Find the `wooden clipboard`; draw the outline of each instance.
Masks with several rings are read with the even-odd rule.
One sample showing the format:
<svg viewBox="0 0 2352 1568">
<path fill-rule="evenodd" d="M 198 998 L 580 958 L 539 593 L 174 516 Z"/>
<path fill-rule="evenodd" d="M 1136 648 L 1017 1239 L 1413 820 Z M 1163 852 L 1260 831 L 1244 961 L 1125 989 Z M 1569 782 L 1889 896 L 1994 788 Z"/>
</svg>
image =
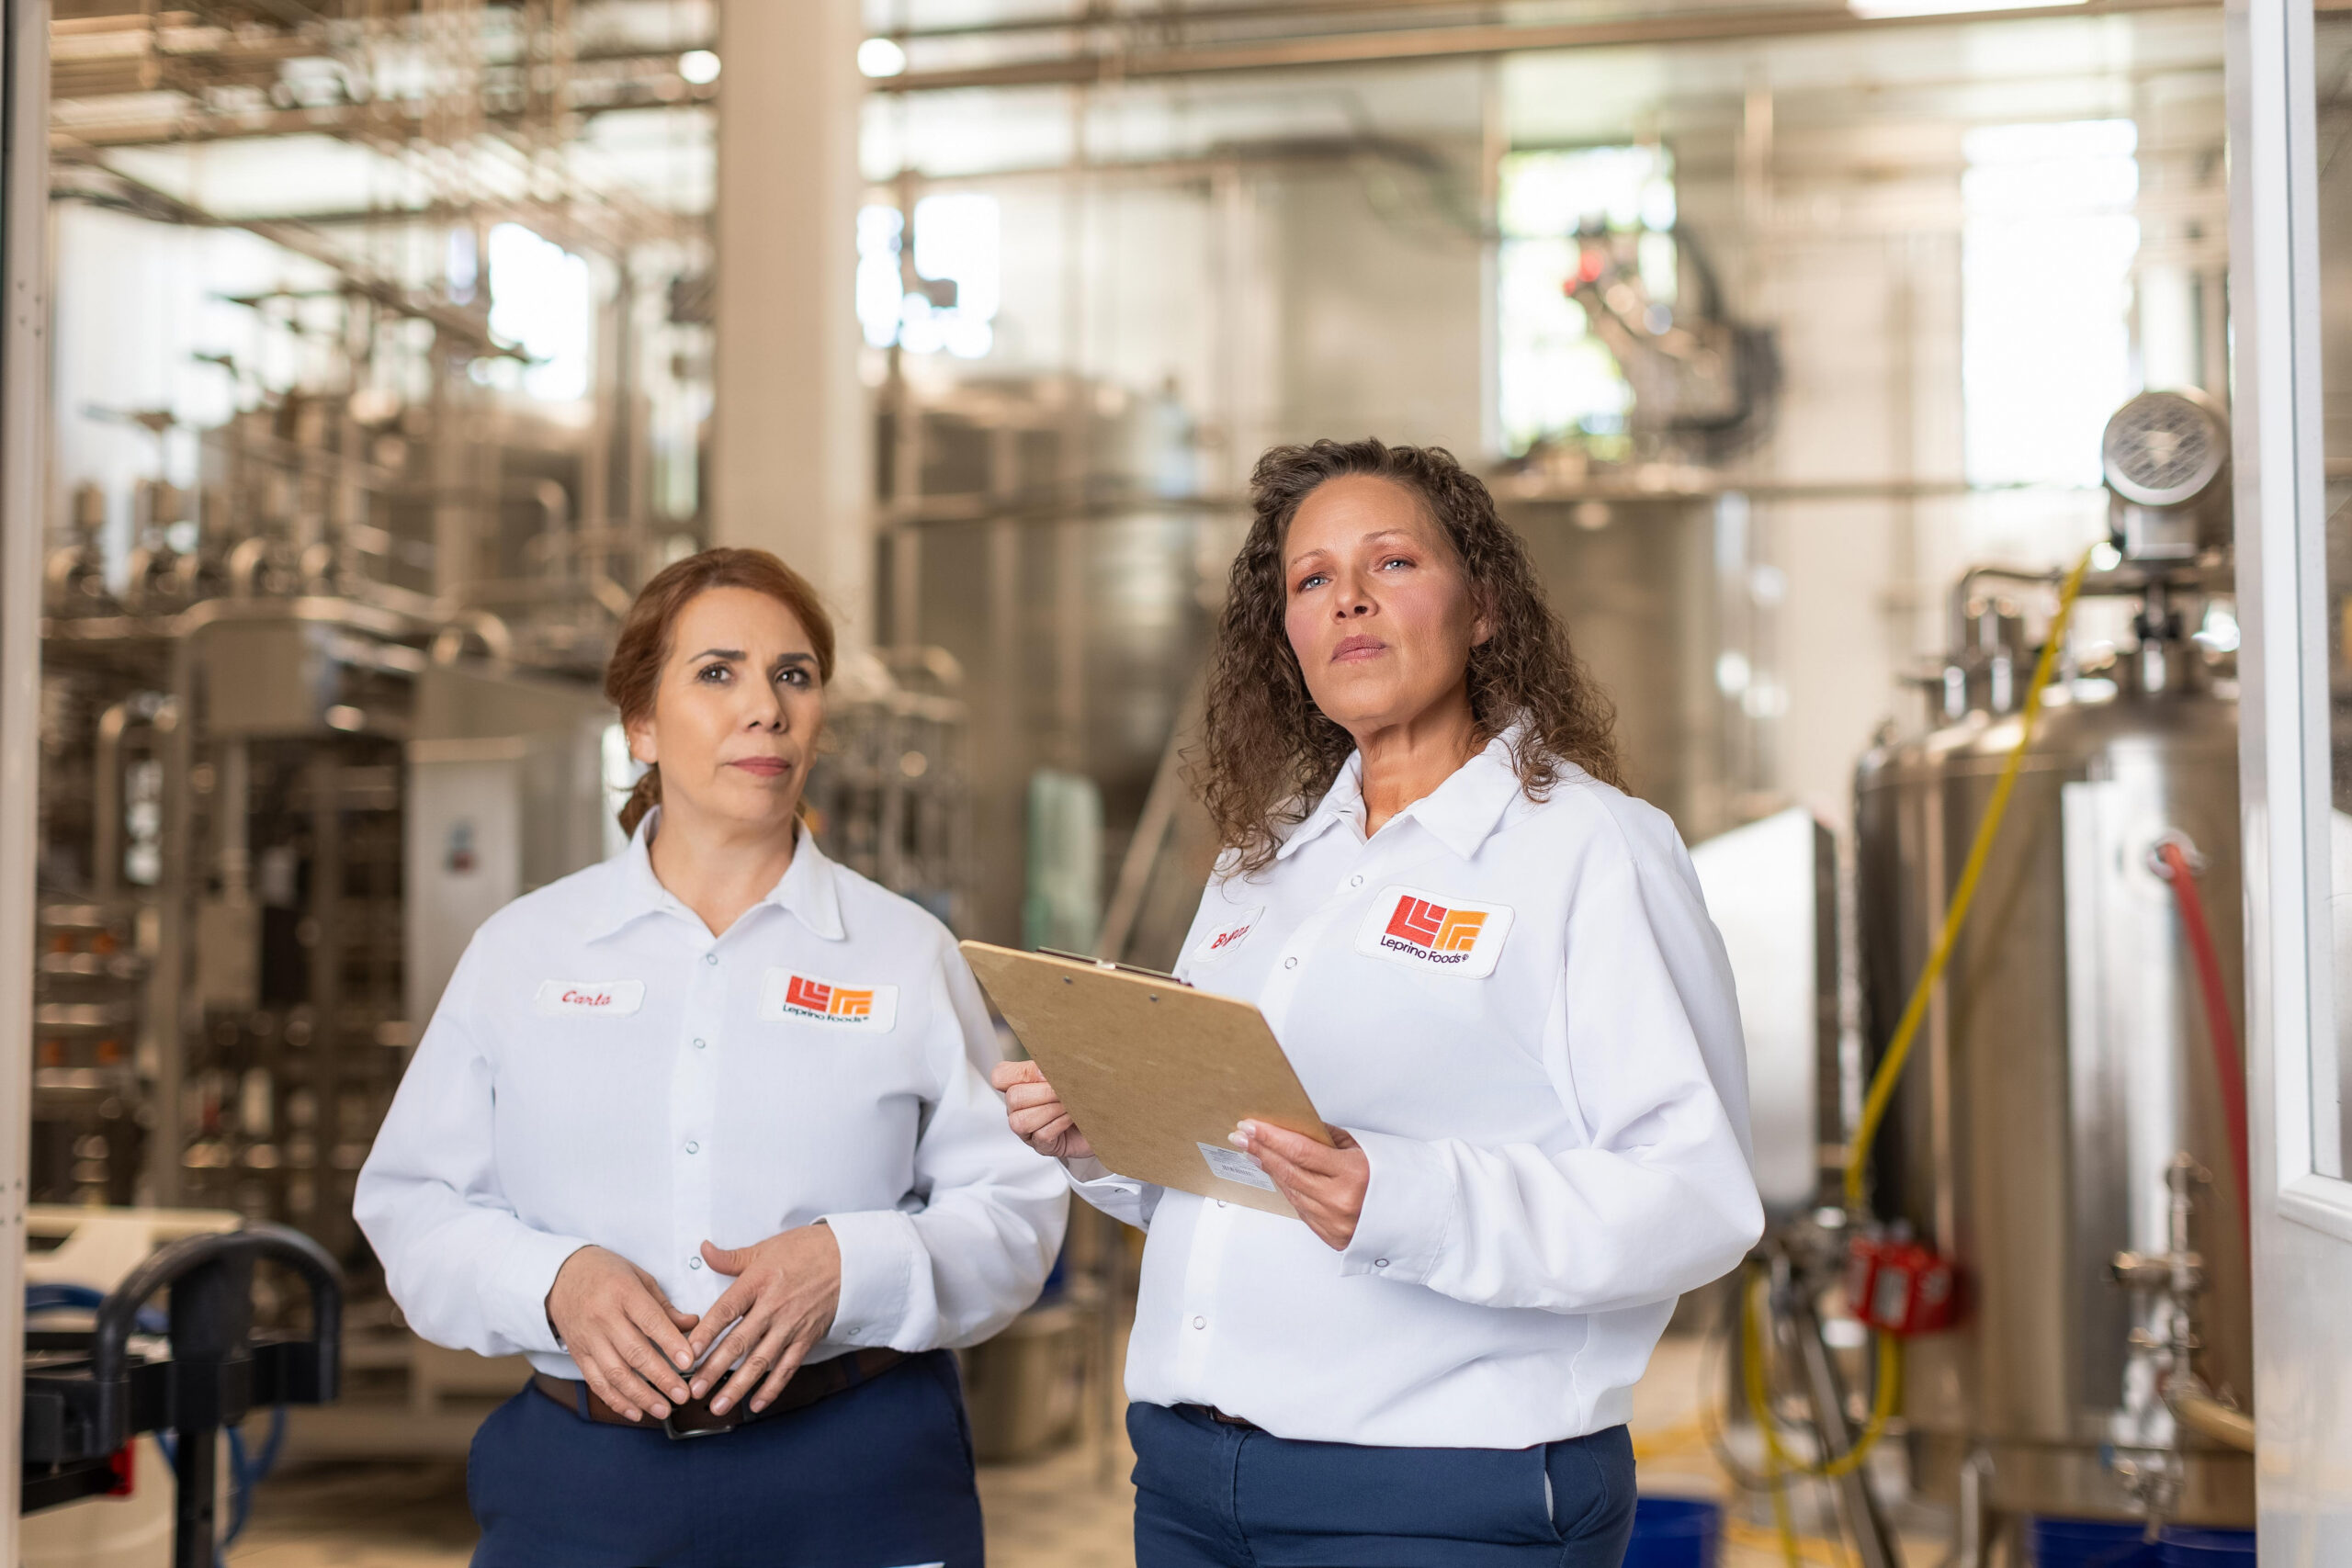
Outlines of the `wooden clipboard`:
<svg viewBox="0 0 2352 1568">
<path fill-rule="evenodd" d="M 1193 989 L 1178 981 L 1120 967 L 965 941 L 959 946 L 983 988 L 1056 1090 L 1105 1167 L 1122 1176 L 1295 1219 L 1295 1213 L 1252 1162 L 1227 1141 L 1244 1117 L 1278 1125 L 1331 1145 L 1331 1136 L 1258 1009 L 1245 1002 Z"/>
</svg>

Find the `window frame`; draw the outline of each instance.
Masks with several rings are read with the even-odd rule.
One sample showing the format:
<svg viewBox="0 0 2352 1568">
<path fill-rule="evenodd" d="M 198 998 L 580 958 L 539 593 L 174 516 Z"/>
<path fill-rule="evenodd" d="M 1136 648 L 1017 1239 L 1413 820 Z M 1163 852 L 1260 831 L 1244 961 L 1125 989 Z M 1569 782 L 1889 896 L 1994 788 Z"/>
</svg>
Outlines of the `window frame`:
<svg viewBox="0 0 2352 1568">
<path fill-rule="evenodd" d="M 2278 1216 L 2352 1242 L 2352 1182 L 2324 1173 L 2321 1137 L 2341 1137 L 2341 1089 L 2324 1100 L 2314 1077 L 2321 1066 L 2337 1067 L 2329 908 L 2331 796 L 2317 189 L 2312 0 L 2230 0 L 2227 17 L 2231 143 L 2233 407 L 2238 594 L 2241 625 L 2241 814 L 2248 941 L 2247 1022 L 2257 1121 L 2256 1190 L 2270 1192 Z"/>
</svg>

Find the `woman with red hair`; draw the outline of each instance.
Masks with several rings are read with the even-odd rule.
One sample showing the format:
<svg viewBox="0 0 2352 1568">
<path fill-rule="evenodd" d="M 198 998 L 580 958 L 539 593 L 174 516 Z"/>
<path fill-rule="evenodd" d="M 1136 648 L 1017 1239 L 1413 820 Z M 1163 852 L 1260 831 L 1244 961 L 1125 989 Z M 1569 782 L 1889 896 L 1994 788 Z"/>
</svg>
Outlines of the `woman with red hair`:
<svg viewBox="0 0 2352 1568">
<path fill-rule="evenodd" d="M 950 1347 L 985 1339 L 1034 1300 L 1058 1249 L 1066 1217 L 1062 1175 L 1009 1134 L 982 1076 L 997 1057 L 987 1010 L 945 928 L 914 904 L 829 861 L 798 818 L 835 660 L 832 625 L 807 582 L 765 551 L 717 548 L 673 564 L 644 586 L 620 631 L 605 684 L 645 773 L 620 817 L 633 837 L 621 855 L 522 897 L 482 925 L 456 970 L 360 1177 L 355 1208 L 412 1327 L 438 1344 L 532 1359 L 533 1380 L 476 1435 L 468 1472 L 483 1568 L 981 1563 L 982 1544 L 968 1435 Z"/>
</svg>

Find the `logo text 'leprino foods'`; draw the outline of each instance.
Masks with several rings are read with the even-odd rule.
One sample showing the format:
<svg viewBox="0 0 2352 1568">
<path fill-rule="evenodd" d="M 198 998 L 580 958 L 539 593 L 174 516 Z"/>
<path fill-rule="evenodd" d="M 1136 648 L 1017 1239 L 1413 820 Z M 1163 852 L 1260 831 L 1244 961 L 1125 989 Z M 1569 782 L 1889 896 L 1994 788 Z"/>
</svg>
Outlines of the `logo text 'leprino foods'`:
<svg viewBox="0 0 2352 1568">
<path fill-rule="evenodd" d="M 1358 953 L 1431 972 L 1443 972 L 1481 978 L 1493 973 L 1513 915 L 1510 907 L 1470 902 L 1415 888 L 1394 886 L 1382 890 L 1361 928 L 1355 946 Z"/>
<path fill-rule="evenodd" d="M 767 971 L 759 1015 L 770 1022 L 792 1020 L 887 1032 L 894 1026 L 898 987 L 888 986 L 853 986 L 781 969 Z"/>
<path fill-rule="evenodd" d="M 1433 963 L 1455 964 L 1465 963 L 1487 918 L 1484 911 L 1451 909 L 1407 894 L 1399 897 L 1381 940 L 1384 947 L 1419 953 Z"/>
</svg>

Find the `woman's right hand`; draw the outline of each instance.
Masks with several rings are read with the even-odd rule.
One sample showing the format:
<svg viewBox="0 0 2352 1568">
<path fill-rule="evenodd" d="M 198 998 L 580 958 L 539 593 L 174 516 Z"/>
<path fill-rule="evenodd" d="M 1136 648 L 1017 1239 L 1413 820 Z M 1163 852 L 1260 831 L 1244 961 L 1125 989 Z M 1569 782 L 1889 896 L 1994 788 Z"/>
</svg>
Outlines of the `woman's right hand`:
<svg viewBox="0 0 2352 1568">
<path fill-rule="evenodd" d="M 660 1421 L 690 1397 L 684 1374 L 693 1362 L 685 1335 L 700 1319 L 673 1306 L 650 1274 L 605 1248 L 589 1245 L 573 1252 L 561 1267 L 545 1302 L 548 1319 L 596 1396 L 634 1421 L 646 1414 Z"/>
<path fill-rule="evenodd" d="M 1034 1061 L 1001 1062 L 991 1072 L 990 1084 L 1005 1096 L 1011 1129 L 1035 1151 L 1056 1159 L 1088 1159 L 1094 1154 L 1089 1142 L 1074 1123 L 1064 1105 Z"/>
</svg>

